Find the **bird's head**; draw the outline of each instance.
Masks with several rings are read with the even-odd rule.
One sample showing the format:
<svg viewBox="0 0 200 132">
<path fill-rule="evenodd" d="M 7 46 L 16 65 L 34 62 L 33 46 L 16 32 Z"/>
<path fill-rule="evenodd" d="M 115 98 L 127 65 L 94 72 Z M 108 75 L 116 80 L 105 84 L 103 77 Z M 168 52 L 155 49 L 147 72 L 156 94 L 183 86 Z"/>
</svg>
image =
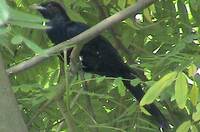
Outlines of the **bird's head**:
<svg viewBox="0 0 200 132">
<path fill-rule="evenodd" d="M 66 13 L 64 8 L 58 3 L 53 1 L 51 1 L 49 2 L 41 3 L 40 5 L 34 4 L 31 6 L 31 8 L 36 9 L 42 14 L 44 18 L 49 19 L 53 19 L 57 17 L 59 17 L 68 18 L 68 17 Z"/>
</svg>

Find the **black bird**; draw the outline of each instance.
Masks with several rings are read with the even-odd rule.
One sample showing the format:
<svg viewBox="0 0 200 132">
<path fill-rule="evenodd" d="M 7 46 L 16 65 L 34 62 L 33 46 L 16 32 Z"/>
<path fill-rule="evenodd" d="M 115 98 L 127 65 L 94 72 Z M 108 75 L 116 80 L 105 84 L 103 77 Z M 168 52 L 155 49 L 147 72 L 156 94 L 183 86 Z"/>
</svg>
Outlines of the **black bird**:
<svg viewBox="0 0 200 132">
<path fill-rule="evenodd" d="M 81 60 L 83 67 L 82 66 L 83 71 L 100 75 L 110 77 L 121 77 L 125 79 L 132 79 L 136 78 L 136 73 L 126 64 L 125 64 L 115 48 L 113 48 L 109 41 L 103 37 L 99 35 L 84 45 L 80 53 Z M 43 3 L 38 6 L 35 6 L 43 16 L 45 18 L 50 20 L 47 22 L 47 26 L 50 26 L 51 28 L 46 30 L 46 32 L 51 41 L 56 45 L 73 37 L 90 28 L 88 25 L 70 20 L 70 19 L 64 9 L 61 5 L 53 1 L 49 2 Z M 165 129 L 168 128 L 168 123 L 164 116 L 154 104 L 144 106 L 147 110 L 156 119 L 159 124 L 161 128 Z M 133 95 L 139 102 L 144 95 L 141 84 L 134 87 L 130 84 L 130 81 L 123 81 L 126 87 Z M 69 59 L 69 54 L 68 55 L 68 61 Z"/>
</svg>

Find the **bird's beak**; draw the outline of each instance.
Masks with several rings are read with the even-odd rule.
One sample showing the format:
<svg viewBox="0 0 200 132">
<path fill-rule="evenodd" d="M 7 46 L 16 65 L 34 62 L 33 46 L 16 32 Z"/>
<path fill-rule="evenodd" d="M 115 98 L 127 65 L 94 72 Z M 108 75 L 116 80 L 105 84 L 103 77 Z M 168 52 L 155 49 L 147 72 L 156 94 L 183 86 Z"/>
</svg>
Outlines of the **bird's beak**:
<svg viewBox="0 0 200 132">
<path fill-rule="evenodd" d="M 31 9 L 40 10 L 46 10 L 46 8 L 42 6 L 35 4 L 31 5 L 30 6 Z"/>
</svg>

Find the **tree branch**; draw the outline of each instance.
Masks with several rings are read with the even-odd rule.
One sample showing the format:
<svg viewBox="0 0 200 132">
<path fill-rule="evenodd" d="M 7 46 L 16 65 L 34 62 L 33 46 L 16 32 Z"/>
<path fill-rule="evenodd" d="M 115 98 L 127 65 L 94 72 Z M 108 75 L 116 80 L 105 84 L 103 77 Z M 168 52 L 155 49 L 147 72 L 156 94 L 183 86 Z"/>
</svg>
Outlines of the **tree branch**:
<svg viewBox="0 0 200 132">
<path fill-rule="evenodd" d="M 43 55 L 39 55 L 32 58 L 8 69 L 7 68 L 7 73 L 10 75 L 15 74 L 19 72 L 23 71 L 32 67 L 37 64 L 41 62 L 58 52 L 66 48 L 66 47 L 73 46 L 73 45 L 82 42 L 80 43 L 85 43 L 89 41 L 94 38 L 106 29 L 119 22 L 125 19 L 131 15 L 137 14 L 137 13 L 145 8 L 154 2 L 156 0 L 139 0 L 137 3 L 129 7 L 128 7 L 121 11 L 105 19 L 91 28 L 67 41 L 63 42 L 62 43 L 51 48 L 47 49 Z"/>
<path fill-rule="evenodd" d="M 11 86 L 7 73 L 6 73 L 2 57 L 0 52 L 0 131 L 3 132 L 28 132 L 28 130 L 21 114 L 14 94 L 11 88 Z"/>
</svg>

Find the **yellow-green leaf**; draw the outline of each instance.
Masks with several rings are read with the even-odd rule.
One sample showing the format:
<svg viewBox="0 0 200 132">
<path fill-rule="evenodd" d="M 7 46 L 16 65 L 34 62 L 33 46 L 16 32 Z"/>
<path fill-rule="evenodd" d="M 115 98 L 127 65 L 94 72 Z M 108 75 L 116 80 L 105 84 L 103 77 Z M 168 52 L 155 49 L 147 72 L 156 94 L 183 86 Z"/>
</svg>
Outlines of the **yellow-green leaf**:
<svg viewBox="0 0 200 132">
<path fill-rule="evenodd" d="M 196 106 L 196 111 L 198 111 L 192 114 L 192 119 L 195 121 L 199 121 L 200 119 L 200 104 L 199 102 Z"/>
<path fill-rule="evenodd" d="M 196 110 L 200 112 L 200 103 L 198 103 L 196 107 Z"/>
<path fill-rule="evenodd" d="M 184 73 L 182 72 L 180 72 L 177 77 L 175 85 L 175 98 L 179 108 L 183 109 L 185 106 L 187 98 L 188 93 L 188 89 L 186 77 Z"/>
<path fill-rule="evenodd" d="M 191 132 L 198 132 L 198 130 L 195 125 L 192 125 L 191 128 Z"/>
<path fill-rule="evenodd" d="M 190 121 L 186 121 L 181 124 L 177 129 L 176 132 L 188 132 L 191 125 L 191 121 L 189 120 Z"/>
<path fill-rule="evenodd" d="M 197 69 L 196 65 L 192 64 L 191 64 L 188 69 L 188 73 L 190 77 L 193 77 L 197 71 Z"/>
<path fill-rule="evenodd" d="M 127 5 L 131 5 L 136 3 L 136 0 L 127 0 Z"/>
<path fill-rule="evenodd" d="M 145 8 L 143 12 L 144 16 L 148 22 L 153 23 L 152 21 L 152 17 L 150 13 L 148 8 L 146 8 L 146 10 Z"/>
<path fill-rule="evenodd" d="M 199 93 L 199 88 L 194 84 L 190 92 L 190 98 L 193 105 L 196 106 L 197 104 Z"/>
<path fill-rule="evenodd" d="M 177 73 L 178 72 L 172 72 L 167 74 L 154 84 L 153 85 L 153 86 L 149 88 L 149 89 L 142 99 L 140 103 L 141 106 L 145 106 L 144 105 L 152 103 L 160 94 L 163 91 L 170 85 L 172 84 L 176 77 Z"/>
<path fill-rule="evenodd" d="M 151 115 L 145 108 L 141 106 L 140 108 L 143 113 L 147 115 L 151 116 Z"/>
<path fill-rule="evenodd" d="M 195 121 L 199 121 L 200 119 L 200 112 L 199 111 L 192 114 L 192 119 Z"/>
</svg>

